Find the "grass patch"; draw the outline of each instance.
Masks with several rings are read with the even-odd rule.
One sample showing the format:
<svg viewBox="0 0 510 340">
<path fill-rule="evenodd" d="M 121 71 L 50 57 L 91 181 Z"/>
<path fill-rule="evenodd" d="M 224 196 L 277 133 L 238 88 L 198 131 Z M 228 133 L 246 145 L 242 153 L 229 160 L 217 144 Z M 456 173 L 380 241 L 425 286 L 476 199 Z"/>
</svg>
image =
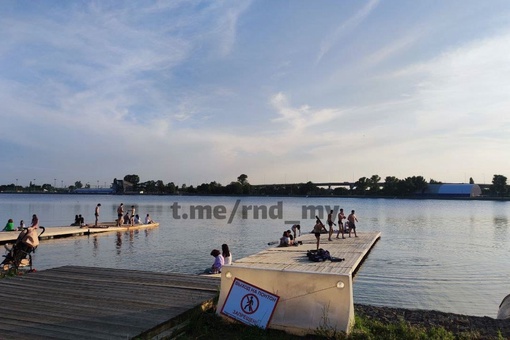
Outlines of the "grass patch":
<svg viewBox="0 0 510 340">
<path fill-rule="evenodd" d="M 318 327 L 313 334 L 302 336 L 291 335 L 282 331 L 269 329 L 265 330 L 252 326 L 247 326 L 238 322 L 229 322 L 218 316 L 212 310 L 204 312 L 198 312 L 190 316 L 188 324 L 179 330 L 179 334 L 174 334 L 169 338 L 188 339 L 213 339 L 222 340 L 226 339 L 253 340 L 259 339 L 276 340 L 312 339 L 351 340 L 440 340 L 457 340 L 480 339 L 479 334 L 471 333 L 455 334 L 441 327 L 428 328 L 413 326 L 402 320 L 397 320 L 393 323 L 383 323 L 376 320 L 355 316 L 355 327 L 348 336 L 341 332 L 323 327 Z M 500 334 L 495 334 L 494 339 L 503 339 Z"/>
</svg>

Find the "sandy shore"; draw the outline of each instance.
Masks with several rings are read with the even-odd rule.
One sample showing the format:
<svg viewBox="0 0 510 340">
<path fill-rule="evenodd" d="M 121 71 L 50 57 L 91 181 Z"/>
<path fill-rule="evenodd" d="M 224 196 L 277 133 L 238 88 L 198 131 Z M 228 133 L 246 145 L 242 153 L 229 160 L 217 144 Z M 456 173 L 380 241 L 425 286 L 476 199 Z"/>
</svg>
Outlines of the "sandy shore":
<svg viewBox="0 0 510 340">
<path fill-rule="evenodd" d="M 452 332 L 456 335 L 468 332 L 472 332 L 478 336 L 472 339 L 498 339 L 498 329 L 504 339 L 510 339 L 510 319 L 500 320 L 488 317 L 480 317 L 424 310 L 413 310 L 397 308 L 383 307 L 355 304 L 355 311 L 356 315 L 363 316 L 370 319 L 378 320 L 384 323 L 398 322 L 403 320 L 414 326 L 431 327 L 442 327 Z"/>
</svg>

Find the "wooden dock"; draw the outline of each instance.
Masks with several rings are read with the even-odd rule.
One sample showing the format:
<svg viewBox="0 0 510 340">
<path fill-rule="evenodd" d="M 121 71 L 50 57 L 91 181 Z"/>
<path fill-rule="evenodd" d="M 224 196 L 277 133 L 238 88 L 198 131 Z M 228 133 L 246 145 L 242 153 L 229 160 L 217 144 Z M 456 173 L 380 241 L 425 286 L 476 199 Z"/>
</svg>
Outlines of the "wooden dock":
<svg viewBox="0 0 510 340">
<path fill-rule="evenodd" d="M 0 338 L 8 339 L 130 339 L 135 337 L 141 339 L 154 339 L 159 338 L 175 325 L 183 314 L 194 308 L 210 303 L 217 294 L 220 280 L 214 277 L 178 274 L 166 274 L 142 271 L 66 266 L 0 280 Z"/>
<path fill-rule="evenodd" d="M 358 237 L 349 237 L 347 234 L 345 239 L 336 239 L 336 231 L 333 236 L 332 241 L 328 241 L 328 234 L 321 234 L 320 247 L 329 251 L 332 257 L 341 258 L 346 260 L 339 262 L 324 261 L 326 262 L 313 262 L 308 259 L 306 255 L 307 251 L 316 249 L 316 239 L 313 233 L 304 234 L 297 239 L 304 244 L 298 246 L 282 247 L 272 247 L 258 253 L 239 260 L 235 261 L 236 265 L 247 268 L 253 268 L 277 270 L 282 271 L 292 271 L 318 273 L 345 274 L 354 276 L 366 256 L 381 236 L 381 232 L 358 232 Z"/>
<path fill-rule="evenodd" d="M 159 227 L 159 223 L 146 224 L 124 225 L 120 227 L 116 227 L 115 222 L 109 222 L 105 223 L 101 223 L 99 227 L 95 227 L 92 225 L 82 227 L 76 226 L 63 226 L 45 227 L 45 232 L 40 237 L 41 240 L 77 236 L 87 235 L 99 233 L 113 232 L 143 229 Z M 0 232 L 0 244 L 11 243 L 15 242 L 20 232 L 18 231 L 13 231 L 11 232 Z"/>
<path fill-rule="evenodd" d="M 258 324 L 271 312 L 271 320 L 268 327 L 299 335 L 312 334 L 321 327 L 348 334 L 354 324 L 353 277 L 372 248 L 380 237 L 381 232 L 359 232 L 358 237 L 334 238 L 329 242 L 327 233 L 321 235 L 320 247 L 329 251 L 332 257 L 345 259 L 341 261 L 312 262 L 307 256 L 307 250 L 316 250 L 316 237 L 312 234 L 305 234 L 297 238 L 303 245 L 284 247 L 274 247 L 236 261 L 231 265 L 222 269 L 221 278 L 221 288 L 217 308 L 217 314 L 240 320 L 248 320 L 257 326 L 266 327 L 264 323 Z M 259 308 L 259 302 L 254 311 L 243 308 L 247 296 L 257 294 L 264 300 L 268 293 L 278 297 L 278 302 L 270 312 L 265 307 Z M 236 292 L 230 295 L 233 286 Z M 267 300 L 263 306 L 270 305 Z"/>
</svg>

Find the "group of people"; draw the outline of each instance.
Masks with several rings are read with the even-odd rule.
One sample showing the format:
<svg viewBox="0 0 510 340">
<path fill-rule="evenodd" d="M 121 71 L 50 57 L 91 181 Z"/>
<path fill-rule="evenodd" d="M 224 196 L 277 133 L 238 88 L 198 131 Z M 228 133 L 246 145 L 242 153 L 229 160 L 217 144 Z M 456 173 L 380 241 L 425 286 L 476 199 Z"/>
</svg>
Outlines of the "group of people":
<svg viewBox="0 0 510 340">
<path fill-rule="evenodd" d="M 140 217 L 136 212 L 136 209 L 134 205 L 131 206 L 131 209 L 124 214 L 124 206 L 122 202 L 117 209 L 118 218 L 117 221 L 117 226 L 121 226 L 124 224 L 129 225 L 142 224 L 150 224 L 154 223 L 154 222 L 150 216 L 150 214 L 147 214 L 143 222 Z"/>
<path fill-rule="evenodd" d="M 353 232 L 355 237 L 358 237 L 356 231 L 356 224 L 358 221 L 357 217 L 355 214 L 355 210 L 352 210 L 350 214 L 346 217 L 343 209 L 340 209 L 338 216 L 338 230 L 336 238 L 339 239 L 340 232 L 342 234 L 342 238 L 345 239 L 345 233 L 348 233 L 349 237 L 351 237 L 351 232 Z M 327 223 L 329 227 L 328 231 L 321 220 L 316 215 L 316 223 L 313 229 L 313 231 L 317 240 L 317 249 L 319 249 L 320 240 L 320 236 L 323 230 L 325 232 L 329 235 L 328 241 L 332 241 L 332 236 L 334 232 L 333 225 L 337 225 L 334 223 L 333 210 L 330 210 L 330 213 L 328 214 Z M 344 223 L 345 218 L 347 220 Z"/>
<path fill-rule="evenodd" d="M 279 247 L 297 246 L 298 245 L 297 236 L 300 236 L 300 228 L 301 228 L 299 224 L 294 224 L 291 228 L 291 229 L 284 231 L 282 236 L 280 239 Z"/>
<path fill-rule="evenodd" d="M 79 215 L 75 215 L 75 217 L 74 222 L 70 225 L 73 226 L 85 226 L 84 218 L 80 213 Z"/>
<path fill-rule="evenodd" d="M 14 227 L 14 222 L 12 218 L 9 218 L 3 230 L 1 231 L 21 231 L 26 228 L 24 221 L 25 220 L 21 220 L 18 227 Z M 31 223 L 30 227 L 33 228 L 38 228 L 39 224 L 39 220 L 36 214 L 33 214 Z"/>
<path fill-rule="evenodd" d="M 354 232 L 355 237 L 358 237 L 356 233 L 356 223 L 358 220 L 355 214 L 355 210 L 352 210 L 350 214 L 346 217 L 343 209 L 340 209 L 338 216 L 338 226 L 339 228 L 336 237 L 338 239 L 341 232 L 342 234 L 342 238 L 346 239 L 345 238 L 344 233 L 348 233 L 349 237 L 351 237 L 351 231 Z M 328 215 L 327 223 L 329 227 L 329 236 L 328 240 L 332 242 L 332 236 L 334 232 L 333 225 L 337 225 L 334 222 L 333 210 L 330 210 L 330 212 Z M 344 219 L 347 219 L 347 221 L 343 222 Z"/>
<path fill-rule="evenodd" d="M 231 265 L 232 263 L 232 254 L 227 244 L 222 244 L 222 249 L 221 253 L 219 249 L 213 249 L 210 255 L 214 257 L 214 261 L 209 272 L 211 274 L 216 274 L 221 273 L 221 270 L 224 265 Z"/>
</svg>

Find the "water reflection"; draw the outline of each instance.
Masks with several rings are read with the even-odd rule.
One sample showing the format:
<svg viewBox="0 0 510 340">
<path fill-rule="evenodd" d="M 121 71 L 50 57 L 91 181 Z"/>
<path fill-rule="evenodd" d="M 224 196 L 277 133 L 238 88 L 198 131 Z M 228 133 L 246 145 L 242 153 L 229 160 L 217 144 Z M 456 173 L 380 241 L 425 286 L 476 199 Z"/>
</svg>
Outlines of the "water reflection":
<svg viewBox="0 0 510 340">
<path fill-rule="evenodd" d="M 358 231 L 380 231 L 383 235 L 363 264 L 355 279 L 354 302 L 399 307 L 433 309 L 482 316 L 495 316 L 500 300 L 510 292 L 508 268 L 510 202 L 364 199 L 317 198 L 283 198 L 283 219 L 243 218 L 238 212 L 232 223 L 218 219 L 173 219 L 171 205 L 178 201 L 183 213 L 192 205 L 225 206 L 229 214 L 237 198 L 221 197 L 130 196 L 0 195 L 0 211 L 17 221 L 26 220 L 34 213 L 38 214 L 44 226 L 69 225 L 70 216 L 81 213 L 87 221 L 93 220 L 94 208 L 99 201 L 104 208 L 101 214 L 102 221 L 113 221 L 116 217 L 116 207 L 122 201 L 129 206 L 134 204 L 142 215 L 148 213 L 161 223 L 159 228 L 134 231 L 97 234 L 90 238 L 81 237 L 43 241 L 38 248 L 35 263 L 38 270 L 68 265 L 79 265 L 126 269 L 141 268 L 148 270 L 164 272 L 197 273 L 210 266 L 210 250 L 228 243 L 236 259 L 248 256 L 266 248 L 268 242 L 278 240 L 283 230 L 289 229 L 284 220 L 300 220 L 303 234 L 310 231 L 314 220 L 302 217 L 302 205 L 340 206 L 346 211 L 355 209 L 359 218 Z M 281 199 L 258 197 L 241 197 L 241 205 L 271 206 Z"/>
</svg>

